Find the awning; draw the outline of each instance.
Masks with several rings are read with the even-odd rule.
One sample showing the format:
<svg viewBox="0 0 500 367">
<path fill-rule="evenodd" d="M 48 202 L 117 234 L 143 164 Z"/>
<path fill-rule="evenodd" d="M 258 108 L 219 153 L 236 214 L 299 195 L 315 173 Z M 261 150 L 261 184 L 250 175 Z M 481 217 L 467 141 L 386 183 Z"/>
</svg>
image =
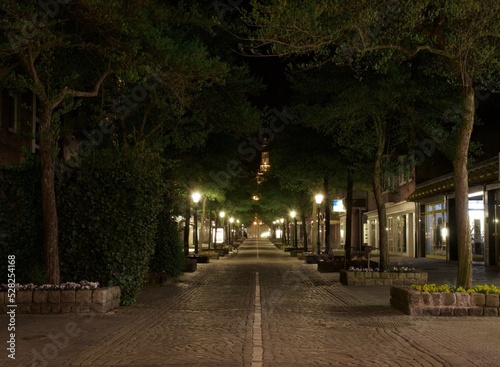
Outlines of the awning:
<svg viewBox="0 0 500 367">
<path fill-rule="evenodd" d="M 423 199 L 437 195 L 442 195 L 454 192 L 455 186 L 452 172 L 449 174 L 427 182 L 418 185 L 415 191 L 407 197 L 407 201 L 419 201 Z M 496 157 L 469 167 L 469 178 L 468 176 L 469 187 L 486 184 L 498 181 L 499 167 L 498 158 Z"/>
</svg>

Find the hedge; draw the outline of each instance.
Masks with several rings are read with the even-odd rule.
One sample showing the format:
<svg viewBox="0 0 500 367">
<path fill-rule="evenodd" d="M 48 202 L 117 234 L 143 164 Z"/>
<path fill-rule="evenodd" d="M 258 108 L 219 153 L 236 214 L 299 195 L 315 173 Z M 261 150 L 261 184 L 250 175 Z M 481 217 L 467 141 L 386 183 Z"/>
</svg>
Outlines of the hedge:
<svg viewBox="0 0 500 367">
<path fill-rule="evenodd" d="M 157 154 L 145 150 L 126 155 L 117 150 L 109 149 L 96 152 L 97 155 L 83 161 L 80 167 L 64 178 L 58 188 L 58 196 L 61 270 L 62 278 L 67 281 L 77 281 L 85 279 L 110 286 L 119 285 L 122 290 L 121 304 L 126 305 L 134 303 L 148 271 L 151 256 L 156 246 L 156 235 L 160 213 L 163 207 L 163 181 L 161 160 Z"/>
<path fill-rule="evenodd" d="M 16 282 L 23 283 L 45 283 L 43 260 L 42 215 L 41 208 L 39 174 L 39 165 L 33 156 L 27 156 L 26 161 L 20 165 L 0 168 L 0 283 L 7 283 L 7 255 L 16 255 L 16 266 L 15 270 Z"/>
</svg>

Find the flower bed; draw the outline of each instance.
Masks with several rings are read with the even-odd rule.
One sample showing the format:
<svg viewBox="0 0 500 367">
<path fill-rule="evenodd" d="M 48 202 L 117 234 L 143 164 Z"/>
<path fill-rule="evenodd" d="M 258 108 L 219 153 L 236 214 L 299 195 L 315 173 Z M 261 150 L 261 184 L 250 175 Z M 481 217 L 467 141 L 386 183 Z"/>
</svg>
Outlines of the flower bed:
<svg viewBox="0 0 500 367">
<path fill-rule="evenodd" d="M 347 286 L 362 286 L 385 285 L 393 286 L 394 285 L 402 285 L 423 284 L 427 282 L 428 277 L 428 273 L 424 272 L 418 272 L 413 268 L 409 268 L 403 267 L 399 268 L 395 267 L 389 271 L 380 272 L 378 269 L 368 268 L 358 268 L 350 267 L 348 271 L 344 270 L 340 271 L 340 283 Z"/>
<path fill-rule="evenodd" d="M 23 314 L 29 313 L 38 314 L 83 313 L 88 313 L 92 312 L 103 313 L 107 312 L 118 307 L 120 303 L 120 288 L 116 286 L 99 288 L 97 283 L 83 281 L 79 283 L 64 283 L 60 285 L 44 285 L 38 286 L 33 284 L 21 285 L 17 284 L 15 297 L 16 313 Z M 6 290 L 6 286 L 2 284 L 0 295 L 0 308 L 2 313 L 7 312 L 7 304 L 9 300 Z"/>
<path fill-rule="evenodd" d="M 465 291 L 458 291 L 450 287 L 445 286 L 441 288 L 426 288 L 424 284 L 421 289 L 430 289 L 431 291 L 420 290 L 416 287 L 399 287 L 393 286 L 390 291 L 391 297 L 390 303 L 393 308 L 400 310 L 409 315 L 422 316 L 500 316 L 500 295 L 483 290 L 488 286 L 481 286 Z"/>
</svg>

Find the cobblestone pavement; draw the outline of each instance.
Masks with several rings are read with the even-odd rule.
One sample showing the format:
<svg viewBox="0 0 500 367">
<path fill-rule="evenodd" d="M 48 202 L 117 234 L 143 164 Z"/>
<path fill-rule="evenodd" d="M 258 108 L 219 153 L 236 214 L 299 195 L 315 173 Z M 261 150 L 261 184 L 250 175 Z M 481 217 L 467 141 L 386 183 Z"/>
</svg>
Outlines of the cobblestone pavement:
<svg viewBox="0 0 500 367">
<path fill-rule="evenodd" d="M 146 287 L 136 305 L 122 308 L 104 315 L 17 315 L 16 361 L 8 359 L 5 347 L 0 358 L 0 366 L 117 366 L 140 367 L 181 366 L 225 367 L 234 366 L 257 367 L 334 366 L 500 366 L 500 317 L 413 317 L 392 309 L 389 304 L 389 287 L 346 287 L 339 285 L 339 273 L 318 273 L 315 265 L 308 265 L 278 250 L 267 241 L 247 240 L 236 254 L 205 264 L 199 264 L 197 272 L 184 274 L 173 284 L 160 287 Z M 442 263 L 427 261 L 416 265 L 429 269 L 431 281 L 453 277 L 453 267 L 446 265 L 438 272 L 431 271 Z M 7 345 L 6 316 L 0 315 L 0 338 Z M 479 270 L 487 280 L 496 279 L 498 273 Z"/>
</svg>

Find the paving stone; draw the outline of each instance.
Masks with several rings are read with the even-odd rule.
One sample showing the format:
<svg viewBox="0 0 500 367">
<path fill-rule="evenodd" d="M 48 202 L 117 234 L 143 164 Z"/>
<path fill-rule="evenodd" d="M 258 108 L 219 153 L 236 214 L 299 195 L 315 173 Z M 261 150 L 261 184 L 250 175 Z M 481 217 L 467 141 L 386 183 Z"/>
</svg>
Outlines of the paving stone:
<svg viewBox="0 0 500 367">
<path fill-rule="evenodd" d="M 39 314 L 17 315 L 17 346 L 16 365 L 29 366 L 40 356 L 39 366 L 62 367 L 76 366 L 139 367 L 245 367 L 360 366 L 414 367 L 463 366 L 496 366 L 500 357 L 497 340 L 489 336 L 497 334 L 500 327 L 500 317 L 434 317 L 435 312 L 423 305 L 441 299 L 432 294 L 408 316 L 390 307 L 390 287 L 386 285 L 372 286 L 341 286 L 338 273 L 319 273 L 315 266 L 298 262 L 266 241 L 247 241 L 241 245 L 237 255 L 229 255 L 208 264 L 199 264 L 196 272 L 184 274 L 169 285 L 144 288 L 135 305 L 104 313 L 43 315 Z M 454 277 L 455 269 L 443 270 L 424 259 L 439 270 L 441 279 Z M 467 308 L 468 315 L 479 316 L 480 307 Z M 0 357 L 0 365 L 12 365 L 5 355 Z M 498 316 L 498 308 L 490 307 L 486 313 Z M 438 284 L 439 278 L 431 270 L 428 277 Z M 0 316 L 0 325 L 6 325 L 7 314 Z M 6 338 L 6 327 L 0 330 L 0 338 Z M 60 307 L 75 307 L 64 303 Z M 255 280 L 258 271 L 259 287 Z"/>
</svg>

